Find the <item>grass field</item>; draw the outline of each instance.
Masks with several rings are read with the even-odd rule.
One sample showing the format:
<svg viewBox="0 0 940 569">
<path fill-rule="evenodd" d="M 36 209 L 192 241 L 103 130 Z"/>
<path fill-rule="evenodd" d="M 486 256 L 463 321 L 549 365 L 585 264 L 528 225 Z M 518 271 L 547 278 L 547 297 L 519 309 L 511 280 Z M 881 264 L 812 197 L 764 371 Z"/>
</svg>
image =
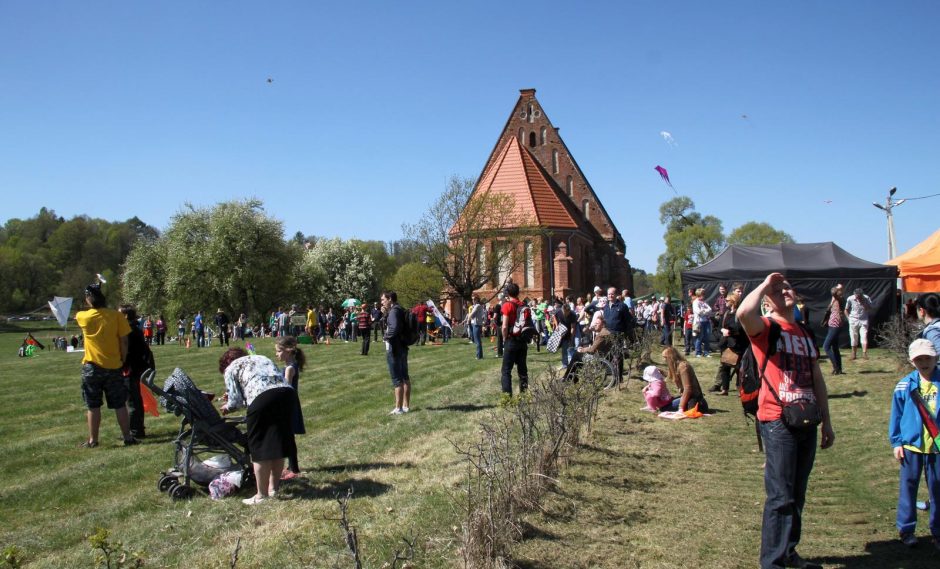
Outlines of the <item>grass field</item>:
<svg viewBox="0 0 940 569">
<path fill-rule="evenodd" d="M 14 356 L 24 331 L 10 328 L 0 334 L 0 451 L 5 460 L 0 472 L 0 545 L 18 545 L 30 567 L 92 567 L 94 558 L 86 537 L 102 526 L 129 549 L 144 551 L 148 567 L 228 567 L 236 539 L 242 539 L 238 567 L 332 567 L 343 553 L 335 494 L 354 488 L 349 520 L 357 527 L 366 567 L 381 567 L 406 538 L 417 540 L 415 567 L 455 567 L 459 519 L 452 498 L 465 471 L 449 441 L 469 441 L 498 400 L 498 359 L 474 360 L 472 346 L 458 339 L 443 347 L 415 347 L 410 358 L 415 391 L 412 414 L 390 418 L 391 392 L 381 344 L 363 358 L 354 344 L 306 347 L 309 367 L 301 377 L 301 396 L 309 434 L 298 439 L 303 477 L 284 486 L 285 498 L 249 509 L 236 499 L 213 501 L 203 497 L 176 504 L 155 489 L 159 472 L 171 466 L 177 417 L 148 418 L 148 440 L 139 447 L 123 448 L 113 413 L 105 413 L 99 449 L 78 449 L 86 433 L 79 384 L 79 355 L 45 351 L 32 360 Z M 713 417 L 674 423 L 640 412 L 639 382 L 635 379 L 626 389 L 604 398 L 593 436 L 574 457 L 540 510 L 524 519 L 526 539 L 514 550 L 517 565 L 524 568 L 718 567 L 756 567 L 762 499 L 761 455 L 756 452 L 752 426 L 744 422 L 736 398 L 710 398 L 719 411 Z M 886 438 L 889 401 L 898 374 L 888 360 L 874 353 L 872 361 L 846 364 L 848 375 L 829 379 L 837 441 L 833 449 L 818 453 L 804 516 L 803 556 L 819 559 L 828 567 L 935 567 L 940 557 L 926 540 L 912 552 L 895 543 L 896 468 Z M 168 345 L 154 348 L 160 378 L 179 365 L 204 389 L 222 393 L 217 346 L 200 350 Z M 718 359 L 693 360 L 703 385 L 713 378 Z M 559 359 L 544 352 L 530 355 L 530 368 L 542 369 Z M 260 354 L 274 356 L 271 341 L 255 342 Z M 919 535 L 926 535 L 926 515 L 921 513 Z M 42 340 L 52 331 L 38 331 Z"/>
</svg>

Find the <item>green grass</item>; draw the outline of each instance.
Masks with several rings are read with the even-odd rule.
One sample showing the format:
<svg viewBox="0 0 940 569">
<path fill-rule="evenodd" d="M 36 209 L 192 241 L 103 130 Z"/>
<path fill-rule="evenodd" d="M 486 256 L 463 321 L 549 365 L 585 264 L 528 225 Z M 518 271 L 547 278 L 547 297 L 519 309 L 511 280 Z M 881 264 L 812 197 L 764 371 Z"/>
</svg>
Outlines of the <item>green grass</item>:
<svg viewBox="0 0 940 569">
<path fill-rule="evenodd" d="M 309 434 L 298 438 L 304 480 L 285 487 L 287 498 L 248 509 L 238 499 L 173 502 L 155 489 L 159 472 L 171 466 L 177 417 L 148 418 L 147 444 L 124 449 L 112 412 L 105 412 L 99 449 L 77 449 L 87 432 L 79 388 L 79 355 L 45 351 L 31 360 L 14 356 L 23 331 L 0 332 L 0 456 L 0 546 L 17 544 L 32 567 L 91 567 L 93 556 L 86 538 L 100 525 L 128 549 L 145 551 L 148 567 L 227 567 L 237 537 L 242 545 L 238 567 L 329 567 L 343 554 L 334 495 L 354 487 L 349 516 L 358 529 L 366 567 L 381 567 L 402 544 L 401 538 L 417 539 L 417 567 L 456 567 L 459 521 L 452 499 L 465 470 L 449 441 L 469 441 L 498 399 L 498 359 L 474 360 L 473 347 L 458 339 L 445 347 L 415 347 L 410 358 L 416 412 L 390 418 L 391 392 L 381 344 L 367 357 L 358 356 L 358 345 L 307 346 L 308 368 L 301 378 L 301 396 Z M 761 463 L 751 425 L 744 422 L 736 398 L 708 398 L 720 412 L 704 419 L 670 422 L 640 412 L 639 380 L 603 399 L 594 434 L 573 458 L 539 511 L 524 520 L 526 538 L 513 552 L 522 568 L 756 567 L 763 493 Z M 821 560 L 829 568 L 934 567 L 940 557 L 926 540 L 913 552 L 896 544 L 894 523 L 897 471 L 886 437 L 890 397 L 899 374 L 877 350 L 870 362 L 846 363 L 847 375 L 828 379 L 837 438 L 835 448 L 818 453 L 804 516 L 803 555 Z M 221 394 L 224 388 L 217 367 L 218 347 L 188 350 L 171 345 L 154 348 L 160 378 L 179 365 L 203 388 Z M 717 367 L 717 359 L 692 360 L 703 385 L 709 385 Z M 558 358 L 530 352 L 530 367 L 537 371 Z M 270 339 L 255 342 L 260 354 L 274 356 Z M 926 514 L 920 513 L 918 533 L 926 536 Z M 52 330 L 35 332 L 44 341 Z"/>
</svg>

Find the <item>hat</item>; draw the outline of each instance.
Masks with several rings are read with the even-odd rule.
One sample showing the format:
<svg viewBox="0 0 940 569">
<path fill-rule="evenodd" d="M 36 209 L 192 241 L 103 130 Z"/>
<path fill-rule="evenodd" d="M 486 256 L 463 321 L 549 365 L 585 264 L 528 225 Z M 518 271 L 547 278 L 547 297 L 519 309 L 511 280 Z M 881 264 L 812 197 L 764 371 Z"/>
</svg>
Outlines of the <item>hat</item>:
<svg viewBox="0 0 940 569">
<path fill-rule="evenodd" d="M 929 340 L 921 338 L 922 339 L 915 339 L 911 344 L 909 348 L 909 358 L 912 362 L 916 357 L 925 355 L 933 357 L 937 357 L 937 353 L 933 343 Z"/>
<path fill-rule="evenodd" d="M 665 381 L 662 372 L 655 366 L 651 365 L 644 368 L 642 379 L 647 382 L 658 381 Z"/>
</svg>

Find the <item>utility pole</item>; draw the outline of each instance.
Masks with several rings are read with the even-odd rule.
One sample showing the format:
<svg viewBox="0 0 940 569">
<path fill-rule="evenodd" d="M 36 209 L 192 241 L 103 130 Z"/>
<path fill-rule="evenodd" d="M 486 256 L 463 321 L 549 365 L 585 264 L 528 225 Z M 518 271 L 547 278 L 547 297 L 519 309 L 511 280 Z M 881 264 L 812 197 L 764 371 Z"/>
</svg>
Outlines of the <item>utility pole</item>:
<svg viewBox="0 0 940 569">
<path fill-rule="evenodd" d="M 904 203 L 906 199 L 893 200 L 893 195 L 897 192 L 897 187 L 892 187 L 889 192 L 884 205 L 874 202 L 873 205 L 877 208 L 885 211 L 887 218 L 887 225 L 888 245 L 889 259 L 893 259 L 897 256 L 894 226 L 892 209 Z"/>
</svg>

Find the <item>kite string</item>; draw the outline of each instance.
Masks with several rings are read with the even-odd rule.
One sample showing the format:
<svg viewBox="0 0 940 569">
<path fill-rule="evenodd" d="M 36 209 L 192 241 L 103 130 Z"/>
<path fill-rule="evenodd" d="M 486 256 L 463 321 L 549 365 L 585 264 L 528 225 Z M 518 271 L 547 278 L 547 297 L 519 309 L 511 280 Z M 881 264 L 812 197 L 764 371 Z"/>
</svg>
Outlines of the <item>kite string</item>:
<svg viewBox="0 0 940 569">
<path fill-rule="evenodd" d="M 940 192 L 935 194 L 912 198 L 902 198 L 908 201 L 912 201 L 916 200 L 929 198 L 933 197 L 940 196 Z"/>
</svg>

